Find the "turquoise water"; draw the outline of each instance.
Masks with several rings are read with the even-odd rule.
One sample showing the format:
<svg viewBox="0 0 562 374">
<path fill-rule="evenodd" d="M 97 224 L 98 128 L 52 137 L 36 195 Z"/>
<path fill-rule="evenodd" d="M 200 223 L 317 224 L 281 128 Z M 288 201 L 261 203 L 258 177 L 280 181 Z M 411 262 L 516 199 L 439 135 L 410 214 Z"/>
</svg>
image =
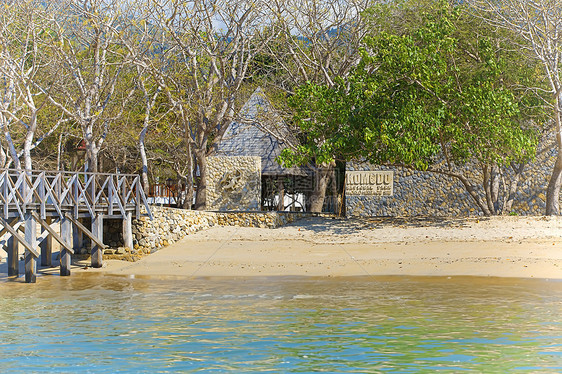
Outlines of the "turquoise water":
<svg viewBox="0 0 562 374">
<path fill-rule="evenodd" d="M 125 372 L 289 372 L 434 373 L 480 372 L 489 373 L 549 373 L 562 371 L 562 282 L 514 279 L 474 278 L 428 278 L 410 277 L 319 279 L 294 278 L 138 279 L 95 275 L 74 275 L 67 278 L 52 276 L 41 277 L 35 285 L 10 282 L 0 282 L 0 372 L 89 372 L 102 373 Z"/>
</svg>

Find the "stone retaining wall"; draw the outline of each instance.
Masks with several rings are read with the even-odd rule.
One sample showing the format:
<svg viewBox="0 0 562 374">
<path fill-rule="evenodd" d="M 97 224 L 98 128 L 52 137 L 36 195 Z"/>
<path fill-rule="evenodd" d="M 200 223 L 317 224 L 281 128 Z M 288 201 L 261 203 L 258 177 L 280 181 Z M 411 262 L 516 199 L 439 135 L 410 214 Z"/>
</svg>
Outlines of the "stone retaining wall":
<svg viewBox="0 0 562 374">
<path fill-rule="evenodd" d="M 428 172 L 413 171 L 408 169 L 379 166 L 357 163 L 350 163 L 347 167 L 348 171 L 387 170 L 394 171 L 393 196 L 346 196 L 346 211 L 348 216 L 452 216 L 457 217 L 482 215 L 481 211 L 459 180 L 455 178 Z M 537 157 L 535 161 L 525 166 L 511 211 L 505 214 L 528 215 L 540 215 L 545 214 L 546 199 L 545 194 L 555 158 L 555 152 L 545 152 Z M 472 174 L 474 180 L 481 180 L 479 167 L 464 168 L 465 173 Z M 480 184 L 478 193 L 482 194 L 482 188 Z M 500 190 L 505 188 L 502 182 Z"/>
<path fill-rule="evenodd" d="M 134 250 L 144 253 L 150 253 L 180 240 L 189 234 L 218 225 L 223 226 L 257 227 L 266 228 L 275 228 L 302 218 L 310 214 L 291 212 L 221 212 L 195 211 L 152 206 L 152 213 L 154 217 L 152 221 L 147 217 L 142 217 L 138 220 L 133 221 L 133 237 Z"/>
</svg>

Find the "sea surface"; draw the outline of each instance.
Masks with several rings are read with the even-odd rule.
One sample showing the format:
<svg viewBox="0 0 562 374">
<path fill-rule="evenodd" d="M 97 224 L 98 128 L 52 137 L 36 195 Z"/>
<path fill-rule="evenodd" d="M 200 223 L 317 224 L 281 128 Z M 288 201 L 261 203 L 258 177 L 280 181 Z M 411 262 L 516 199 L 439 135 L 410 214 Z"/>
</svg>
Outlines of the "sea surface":
<svg viewBox="0 0 562 374">
<path fill-rule="evenodd" d="M 286 278 L 281 277 L 253 278 L 140 279 L 94 274 L 75 274 L 70 277 L 40 276 L 35 284 L 0 281 L 0 372 L 162 373 L 183 372 L 242 372 L 417 373 L 456 373 L 465 371 L 479 373 L 562 373 L 562 281 L 466 277 Z"/>
</svg>

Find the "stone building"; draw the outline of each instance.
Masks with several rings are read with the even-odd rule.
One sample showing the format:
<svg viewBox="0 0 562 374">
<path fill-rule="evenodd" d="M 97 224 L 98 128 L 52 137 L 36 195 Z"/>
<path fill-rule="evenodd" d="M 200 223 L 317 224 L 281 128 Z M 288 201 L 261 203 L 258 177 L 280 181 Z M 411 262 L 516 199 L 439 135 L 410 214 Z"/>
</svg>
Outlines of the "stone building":
<svg viewBox="0 0 562 374">
<path fill-rule="evenodd" d="M 252 203 L 250 208 L 243 204 L 239 205 L 239 210 L 285 210 L 306 211 L 307 194 L 312 190 L 312 173 L 309 168 L 284 168 L 275 160 L 287 146 L 287 142 L 295 141 L 293 136 L 278 114 L 277 115 L 262 90 L 258 87 L 240 111 L 241 120 L 231 123 L 218 146 L 216 152 L 216 158 L 211 161 L 215 175 L 209 178 L 208 184 L 215 180 L 222 180 L 231 176 L 236 176 L 243 172 L 244 167 L 240 162 L 246 163 L 250 161 L 238 157 L 258 157 L 261 161 L 261 168 L 259 204 Z M 223 210 L 233 210 L 235 204 L 226 203 L 222 200 L 222 205 L 211 204 L 210 209 Z M 211 193 L 211 200 L 218 201 L 214 194 L 219 194 L 218 190 Z M 236 200 L 237 196 L 230 194 Z"/>
</svg>

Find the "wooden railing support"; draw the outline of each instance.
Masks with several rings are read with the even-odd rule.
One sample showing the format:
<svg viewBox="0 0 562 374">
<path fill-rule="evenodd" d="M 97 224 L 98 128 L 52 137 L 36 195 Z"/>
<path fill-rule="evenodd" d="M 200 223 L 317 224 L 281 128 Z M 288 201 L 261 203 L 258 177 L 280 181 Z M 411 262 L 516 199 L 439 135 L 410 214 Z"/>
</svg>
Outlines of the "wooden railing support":
<svg viewBox="0 0 562 374">
<path fill-rule="evenodd" d="M 40 243 L 41 253 L 41 267 L 52 267 L 52 235 L 50 234 Z M 45 223 L 49 226 L 52 222 L 52 218 L 49 216 L 45 218 Z M 47 229 L 41 224 L 41 230 L 43 233 Z"/>
<path fill-rule="evenodd" d="M 60 255 L 60 276 L 69 276 L 71 272 L 71 252 L 65 248 L 61 248 Z M 72 222 L 68 219 L 66 217 L 62 217 L 60 227 L 61 235 L 61 239 L 70 246 L 72 233 Z"/>
<path fill-rule="evenodd" d="M 91 257 L 91 266 L 95 268 L 99 268 L 103 266 L 103 247 L 98 244 L 95 240 L 92 244 Z M 92 217 L 92 234 L 99 242 L 103 243 L 103 214 L 98 214 L 94 217 Z"/>
<path fill-rule="evenodd" d="M 127 247 L 132 250 L 133 248 L 133 244 L 132 223 L 132 213 L 128 212 L 123 220 L 123 225 L 122 223 L 123 231 L 123 236 L 124 246 Z"/>
<path fill-rule="evenodd" d="M 81 253 L 80 251 L 82 247 L 83 243 L 83 234 L 81 230 L 80 230 L 78 226 L 73 224 L 72 227 L 72 238 L 73 248 L 75 253 Z M 76 219 L 79 220 L 81 219 Z"/>
<path fill-rule="evenodd" d="M 9 236 L 7 243 L 7 254 L 8 272 L 8 276 L 12 276 L 19 277 L 19 255 L 18 251 L 19 245 L 18 240 L 13 236 Z"/>
<path fill-rule="evenodd" d="M 37 253 L 33 253 L 31 249 L 26 248 L 25 255 L 25 283 L 36 283 L 36 274 L 37 268 L 36 263 Z M 25 241 L 30 247 L 34 247 L 36 243 L 36 221 L 31 212 L 25 212 Z"/>
</svg>

